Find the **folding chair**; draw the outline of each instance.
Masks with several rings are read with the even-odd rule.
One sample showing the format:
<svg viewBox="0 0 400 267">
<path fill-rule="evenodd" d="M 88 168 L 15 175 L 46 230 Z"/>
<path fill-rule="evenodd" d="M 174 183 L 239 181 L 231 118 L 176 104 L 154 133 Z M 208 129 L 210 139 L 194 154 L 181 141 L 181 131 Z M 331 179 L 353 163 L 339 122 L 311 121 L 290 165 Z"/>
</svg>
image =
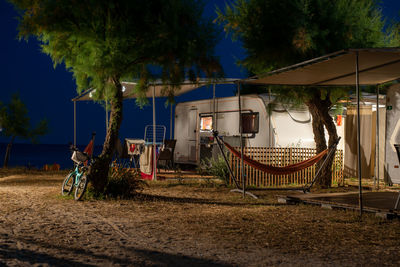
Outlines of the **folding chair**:
<svg viewBox="0 0 400 267">
<path fill-rule="evenodd" d="M 161 162 L 159 161 L 165 161 L 165 165 L 162 165 L 165 167 L 169 169 L 175 170 L 174 163 L 174 152 L 177 140 L 164 140 L 164 147 L 160 150 L 157 161 L 158 163 L 158 167 L 160 167 L 159 163 Z"/>
</svg>

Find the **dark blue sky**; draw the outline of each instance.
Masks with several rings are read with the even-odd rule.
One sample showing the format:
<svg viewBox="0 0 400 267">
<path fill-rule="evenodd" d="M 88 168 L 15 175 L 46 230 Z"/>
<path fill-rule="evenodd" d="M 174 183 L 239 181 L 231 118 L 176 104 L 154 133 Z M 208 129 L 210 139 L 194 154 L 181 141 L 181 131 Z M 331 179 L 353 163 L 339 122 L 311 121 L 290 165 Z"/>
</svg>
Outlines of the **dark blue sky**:
<svg viewBox="0 0 400 267">
<path fill-rule="evenodd" d="M 16 14 L 11 5 L 4 0 L 0 0 L 0 86 L 1 90 L 0 101 L 7 103 L 14 92 L 19 92 L 22 99 L 28 107 L 33 124 L 37 123 L 41 118 L 48 118 L 50 132 L 45 136 L 41 138 L 41 143 L 57 143 L 64 144 L 73 140 L 73 106 L 71 99 L 76 96 L 75 85 L 72 75 L 61 66 L 54 69 L 50 58 L 46 55 L 41 53 L 37 42 L 31 38 L 28 43 L 17 39 L 17 27 Z M 77 105 L 78 115 L 78 145 L 87 143 L 92 131 L 97 131 L 96 144 L 104 142 L 105 132 L 105 115 L 104 110 L 100 105 L 80 101 Z M 120 134 L 121 138 L 130 137 L 142 138 L 144 133 L 144 126 L 152 123 L 151 105 L 143 110 L 138 108 L 133 100 L 124 101 L 124 119 Z M 216 53 L 220 58 L 227 77 L 234 77 L 241 78 L 245 77 L 245 72 L 235 65 L 236 59 L 243 57 L 243 51 L 238 43 L 234 43 L 221 32 L 221 41 L 216 48 Z M 381 5 L 384 14 L 391 19 L 399 20 L 400 0 L 383 0 Z M 165 99 L 158 99 L 157 104 L 157 124 L 162 124 L 169 127 L 170 109 L 164 106 Z M 212 97 L 212 88 L 203 88 L 193 92 L 177 98 L 178 102 Z M 215 4 L 222 8 L 225 0 L 208 0 L 206 7 L 206 15 L 215 18 Z M 233 95 L 233 88 L 224 86 L 217 89 L 217 96 L 226 96 Z M 0 142 L 9 142 L 6 138 L 0 136 Z M 24 142 L 22 139 L 16 142 Z"/>
</svg>

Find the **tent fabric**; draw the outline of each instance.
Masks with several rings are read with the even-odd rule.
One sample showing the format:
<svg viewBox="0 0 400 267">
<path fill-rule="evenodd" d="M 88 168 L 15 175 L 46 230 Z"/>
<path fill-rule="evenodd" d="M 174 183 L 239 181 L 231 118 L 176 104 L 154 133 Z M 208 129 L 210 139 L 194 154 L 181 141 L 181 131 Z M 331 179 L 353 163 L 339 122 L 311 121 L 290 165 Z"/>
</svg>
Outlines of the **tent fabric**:
<svg viewBox="0 0 400 267">
<path fill-rule="evenodd" d="M 291 174 L 309 167 L 321 160 L 327 153 L 329 149 L 327 149 L 313 157 L 304 161 L 293 164 L 283 167 L 273 166 L 261 163 L 256 161 L 245 155 L 243 155 L 243 161 L 250 166 L 256 169 L 266 173 L 278 175 L 284 175 Z M 226 142 L 222 141 L 223 143 L 232 154 L 241 159 L 241 153 L 236 150 Z"/>
<path fill-rule="evenodd" d="M 398 79 L 400 76 L 400 49 L 396 48 L 378 48 L 374 49 L 352 49 L 344 50 L 321 57 L 257 76 L 240 81 L 243 83 L 271 85 L 287 85 L 310 86 L 354 86 L 356 79 L 356 58 L 358 54 L 359 68 L 359 85 L 372 85 L 381 84 Z"/>
<path fill-rule="evenodd" d="M 385 167 L 385 134 L 386 128 L 385 130 L 386 124 L 386 107 L 380 107 L 379 110 L 379 119 L 378 123 L 379 131 L 379 153 L 377 150 L 377 133 L 376 129 L 377 125 L 376 118 L 377 112 L 375 111 L 372 112 L 372 139 L 371 148 L 372 152 L 371 157 L 371 165 L 372 169 L 371 172 L 373 177 L 378 177 L 378 170 L 377 166 L 379 165 L 379 177 L 384 177 Z M 379 154 L 379 163 L 378 162 L 378 152 Z"/>
<path fill-rule="evenodd" d="M 215 81 L 207 79 L 201 79 L 195 82 L 189 81 L 185 81 L 177 86 L 180 88 L 175 92 L 174 96 L 178 96 L 187 93 L 200 87 L 213 84 L 232 84 L 239 79 L 231 78 L 227 78 L 225 79 L 219 79 Z M 155 87 L 155 97 L 167 97 L 165 89 L 174 85 L 170 84 L 165 84 L 160 81 L 158 81 L 153 84 L 149 84 L 149 89 L 146 93 L 146 98 L 151 98 L 153 95 L 153 90 Z M 128 82 L 124 81 L 120 83 L 123 87 L 123 99 L 133 99 L 138 97 L 135 93 L 136 82 Z M 80 95 L 73 99 L 73 101 L 93 101 L 92 95 L 95 89 L 88 89 Z"/>
<path fill-rule="evenodd" d="M 370 178 L 373 172 L 372 165 L 373 150 L 375 150 L 375 143 L 373 143 L 373 129 L 372 106 L 360 106 L 360 127 L 363 131 L 360 142 L 361 146 L 361 171 L 363 178 Z M 347 112 L 345 128 L 345 146 L 344 169 L 344 177 L 357 177 L 357 111 L 356 107 L 348 107 Z"/>
</svg>

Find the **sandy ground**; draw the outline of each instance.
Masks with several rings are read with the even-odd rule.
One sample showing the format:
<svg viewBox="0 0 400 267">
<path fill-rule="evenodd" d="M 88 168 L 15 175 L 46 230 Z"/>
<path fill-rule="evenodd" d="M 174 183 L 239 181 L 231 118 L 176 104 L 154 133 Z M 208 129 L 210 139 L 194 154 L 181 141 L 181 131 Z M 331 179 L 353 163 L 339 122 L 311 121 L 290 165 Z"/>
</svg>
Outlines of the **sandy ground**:
<svg viewBox="0 0 400 267">
<path fill-rule="evenodd" d="M 14 175 L 0 178 L 0 262 L 8 266 L 276 266 L 355 266 L 400 265 L 400 221 L 384 221 L 367 215 L 361 223 L 354 212 L 324 210 L 318 207 L 302 206 L 285 206 L 277 203 L 275 195 L 283 192 L 260 192 L 261 200 L 243 199 L 239 194 L 229 193 L 229 189 L 201 184 L 170 184 L 166 182 L 151 184 L 138 199 L 101 201 L 87 200 L 79 202 L 60 197 L 60 188 L 63 177 L 59 175 Z"/>
</svg>

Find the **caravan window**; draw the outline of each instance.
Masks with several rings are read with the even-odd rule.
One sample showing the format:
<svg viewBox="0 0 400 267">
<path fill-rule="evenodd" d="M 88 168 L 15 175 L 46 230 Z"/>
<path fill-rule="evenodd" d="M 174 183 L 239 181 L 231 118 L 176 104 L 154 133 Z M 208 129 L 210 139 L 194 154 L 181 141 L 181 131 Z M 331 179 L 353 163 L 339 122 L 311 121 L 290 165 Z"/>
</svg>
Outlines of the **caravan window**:
<svg viewBox="0 0 400 267">
<path fill-rule="evenodd" d="M 259 131 L 259 114 L 258 112 L 256 113 L 243 113 L 242 116 L 242 125 L 243 133 L 246 134 L 251 134 L 258 133 Z"/>
<path fill-rule="evenodd" d="M 202 116 L 200 119 L 200 130 L 203 131 L 208 131 L 212 130 L 212 116 Z"/>
</svg>

